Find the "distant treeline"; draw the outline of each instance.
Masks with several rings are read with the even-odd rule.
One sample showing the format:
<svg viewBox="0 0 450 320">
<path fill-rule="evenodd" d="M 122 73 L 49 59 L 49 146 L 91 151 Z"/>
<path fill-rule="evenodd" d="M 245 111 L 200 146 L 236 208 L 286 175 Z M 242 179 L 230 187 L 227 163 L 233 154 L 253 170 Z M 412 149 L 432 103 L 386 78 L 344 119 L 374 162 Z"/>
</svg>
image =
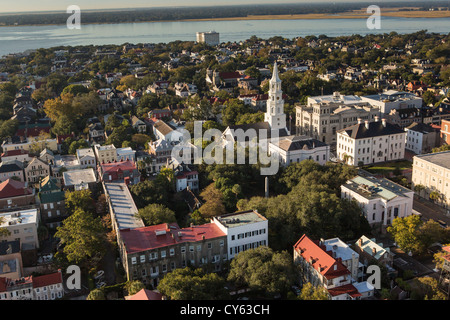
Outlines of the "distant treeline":
<svg viewBox="0 0 450 320">
<path fill-rule="evenodd" d="M 218 18 L 245 17 L 249 15 L 272 15 L 295 14 L 326 13 L 340 13 L 368 7 L 370 5 L 378 5 L 382 8 L 390 8 L 410 6 L 419 7 L 425 10 L 435 7 L 449 7 L 449 1 L 388 2 L 381 2 L 373 1 L 369 3 L 362 2 L 360 3 L 319 3 L 285 4 L 251 5 L 219 6 L 170 8 L 132 9 L 128 9 L 108 11 L 82 11 L 81 20 L 82 24 L 103 23 L 115 23 L 134 22 L 200 19 Z M 57 24 L 65 24 L 70 14 L 67 14 L 64 7 L 64 13 L 40 13 L 8 14 L 0 15 L 0 25 L 34 25 Z"/>
</svg>

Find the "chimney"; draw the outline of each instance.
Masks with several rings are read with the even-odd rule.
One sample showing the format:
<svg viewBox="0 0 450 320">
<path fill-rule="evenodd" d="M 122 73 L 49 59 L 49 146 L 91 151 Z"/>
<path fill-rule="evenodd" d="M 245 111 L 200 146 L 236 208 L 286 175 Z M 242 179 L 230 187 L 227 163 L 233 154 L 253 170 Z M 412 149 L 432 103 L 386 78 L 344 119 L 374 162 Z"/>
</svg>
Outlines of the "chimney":
<svg viewBox="0 0 450 320">
<path fill-rule="evenodd" d="M 372 255 L 374 256 L 375 255 L 377 250 L 376 249 L 374 246 L 372 249 Z"/>
<path fill-rule="evenodd" d="M 360 118 L 357 119 L 358 122 L 356 123 L 361 124 L 362 123 L 362 119 Z"/>
<path fill-rule="evenodd" d="M 362 247 L 362 241 L 361 237 L 358 241 L 358 246 L 361 247 Z"/>
<path fill-rule="evenodd" d="M 269 181 L 267 175 L 265 178 L 265 198 L 268 198 L 269 196 Z"/>
<path fill-rule="evenodd" d="M 374 118 L 375 122 L 379 122 L 379 116 L 375 116 Z"/>
<path fill-rule="evenodd" d="M 386 119 L 384 118 L 383 117 L 382 122 L 383 127 L 386 127 Z"/>
<path fill-rule="evenodd" d="M 12 248 L 11 244 L 9 244 L 7 250 L 6 249 L 6 254 L 11 254 L 12 252 Z"/>
<path fill-rule="evenodd" d="M 366 129 L 369 129 L 369 120 L 368 122 L 366 119 L 365 124 Z"/>
</svg>

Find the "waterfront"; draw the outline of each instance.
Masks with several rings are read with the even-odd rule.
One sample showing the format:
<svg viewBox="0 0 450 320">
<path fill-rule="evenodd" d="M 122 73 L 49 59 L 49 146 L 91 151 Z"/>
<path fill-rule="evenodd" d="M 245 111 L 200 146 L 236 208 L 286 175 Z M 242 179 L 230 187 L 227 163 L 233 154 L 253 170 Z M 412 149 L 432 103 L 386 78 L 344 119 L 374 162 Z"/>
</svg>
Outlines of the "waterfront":
<svg viewBox="0 0 450 320">
<path fill-rule="evenodd" d="M 275 36 L 290 38 L 301 36 L 324 34 L 328 36 L 334 36 L 358 34 L 364 35 L 369 34 L 388 33 L 395 31 L 402 34 L 425 30 L 436 33 L 448 33 L 450 29 L 450 18 L 416 18 L 382 17 L 381 22 L 381 29 L 368 30 L 365 19 L 311 19 L 289 20 L 249 20 L 227 21 L 188 21 L 100 24 L 82 25 L 81 30 L 70 30 L 64 25 L 0 27 L 0 56 L 12 53 L 22 52 L 29 49 L 46 48 L 59 46 L 98 45 L 132 43 L 166 43 L 177 40 L 188 41 L 195 41 L 195 35 L 197 31 L 208 31 L 213 30 L 219 32 L 221 42 L 246 40 L 253 35 L 266 39 Z"/>
</svg>

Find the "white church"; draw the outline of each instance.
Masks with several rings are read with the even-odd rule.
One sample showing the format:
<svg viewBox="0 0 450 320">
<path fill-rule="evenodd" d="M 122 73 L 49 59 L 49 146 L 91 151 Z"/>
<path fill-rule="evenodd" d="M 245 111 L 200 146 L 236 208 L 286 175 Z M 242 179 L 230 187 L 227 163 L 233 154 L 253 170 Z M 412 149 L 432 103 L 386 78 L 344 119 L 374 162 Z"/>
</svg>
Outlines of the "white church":
<svg viewBox="0 0 450 320">
<path fill-rule="evenodd" d="M 248 146 L 248 142 L 256 140 L 263 150 L 268 150 L 269 154 L 276 153 L 278 158 L 282 166 L 286 166 L 294 162 L 300 162 L 306 159 L 311 159 L 323 165 L 329 160 L 330 154 L 330 147 L 322 142 L 307 136 L 299 136 L 291 135 L 286 125 L 286 115 L 284 112 L 284 101 L 282 97 L 281 81 L 279 77 L 277 64 L 275 62 L 272 77 L 269 83 L 269 96 L 267 102 L 267 106 L 264 118 L 264 122 L 249 124 L 228 126 L 222 135 L 223 142 L 224 147 L 232 143 L 238 142 L 243 147 Z M 245 134 L 245 139 L 242 138 Z"/>
</svg>

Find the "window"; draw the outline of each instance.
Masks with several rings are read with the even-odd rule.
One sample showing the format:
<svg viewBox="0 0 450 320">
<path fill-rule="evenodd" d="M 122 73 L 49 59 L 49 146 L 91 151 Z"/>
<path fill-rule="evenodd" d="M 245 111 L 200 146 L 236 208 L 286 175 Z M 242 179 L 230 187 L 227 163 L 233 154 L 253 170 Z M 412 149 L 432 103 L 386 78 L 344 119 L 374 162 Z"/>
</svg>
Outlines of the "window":
<svg viewBox="0 0 450 320">
<path fill-rule="evenodd" d="M 190 252 L 194 252 L 194 246 L 189 246 L 189 250 Z"/>
<path fill-rule="evenodd" d="M 137 262 L 137 261 L 136 257 L 132 257 L 131 260 L 132 264 L 136 264 Z"/>
<path fill-rule="evenodd" d="M 164 250 L 162 251 L 161 252 L 161 258 L 165 258 L 166 256 L 166 251 Z"/>
<path fill-rule="evenodd" d="M 186 247 L 182 246 L 184 247 L 181 247 L 181 253 L 185 253 L 186 251 Z"/>
<path fill-rule="evenodd" d="M 207 246 L 208 246 L 208 249 L 212 249 L 212 244 L 210 241 Z"/>
<path fill-rule="evenodd" d="M 170 256 L 173 256 L 175 254 L 175 250 L 173 249 L 174 248 L 170 249 Z"/>
<path fill-rule="evenodd" d="M 141 255 L 140 258 L 140 262 L 143 263 L 145 262 L 145 255 Z"/>
</svg>

